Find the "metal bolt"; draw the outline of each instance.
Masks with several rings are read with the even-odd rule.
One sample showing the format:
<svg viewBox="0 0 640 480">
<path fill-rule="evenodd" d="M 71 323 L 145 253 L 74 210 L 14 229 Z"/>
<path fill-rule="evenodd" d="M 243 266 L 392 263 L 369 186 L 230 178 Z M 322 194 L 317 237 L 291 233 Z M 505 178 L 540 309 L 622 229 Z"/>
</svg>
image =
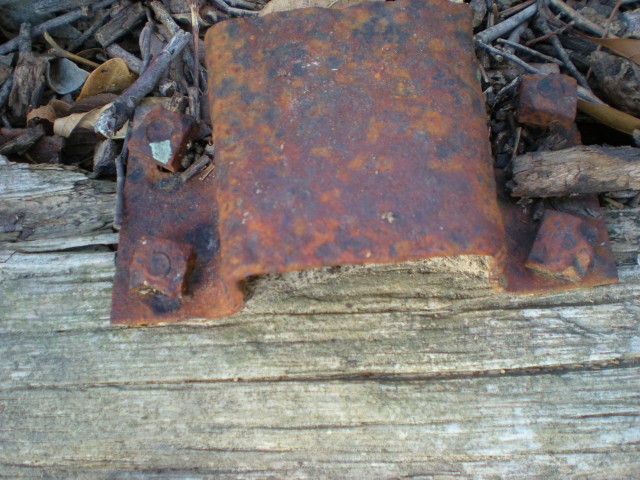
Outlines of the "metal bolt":
<svg viewBox="0 0 640 480">
<path fill-rule="evenodd" d="M 566 129 L 571 128 L 575 120 L 577 105 L 577 84 L 574 79 L 563 74 L 551 74 L 547 75 L 525 75 L 522 79 L 518 99 L 517 114 L 519 123 L 547 128 L 554 121 Z"/>
<path fill-rule="evenodd" d="M 533 246 L 526 263 L 526 267 L 543 274 L 575 282 L 580 281 L 586 274 L 594 259 L 595 253 L 594 247 L 597 236 L 597 229 L 585 220 L 573 215 L 551 210 L 547 210 L 544 215 Z"/>
<path fill-rule="evenodd" d="M 173 131 L 173 128 L 170 122 L 168 122 L 162 119 L 155 119 L 148 124 L 145 130 L 145 133 L 148 140 L 152 142 L 160 142 L 166 140 L 170 140 L 171 135 Z"/>
<path fill-rule="evenodd" d="M 136 247 L 130 269 L 130 290 L 140 295 L 145 296 L 158 293 L 174 298 L 179 298 L 186 290 L 189 275 L 194 263 L 193 249 L 190 245 L 163 239 L 151 239 L 141 238 Z"/>
<path fill-rule="evenodd" d="M 129 148 L 129 154 L 138 158 L 147 159 L 160 165 L 165 169 L 174 172 L 180 171 L 181 165 L 181 158 L 186 152 L 188 142 L 194 137 L 198 130 L 198 125 L 194 119 L 180 112 L 169 110 L 160 105 L 151 109 L 144 117 L 134 119 L 134 127 L 128 144 Z"/>
</svg>

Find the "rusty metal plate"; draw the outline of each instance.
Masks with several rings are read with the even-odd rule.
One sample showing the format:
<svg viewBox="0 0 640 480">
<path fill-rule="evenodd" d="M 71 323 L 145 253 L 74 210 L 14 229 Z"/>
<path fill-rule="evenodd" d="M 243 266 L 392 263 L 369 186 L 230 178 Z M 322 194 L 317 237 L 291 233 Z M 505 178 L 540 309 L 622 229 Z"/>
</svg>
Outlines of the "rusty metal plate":
<svg viewBox="0 0 640 480">
<path fill-rule="evenodd" d="M 237 312 L 243 305 L 242 282 L 250 276 L 341 264 L 396 263 L 438 256 L 483 255 L 506 260 L 511 237 L 505 234 L 492 168 L 483 98 L 477 80 L 469 9 L 464 5 L 434 0 L 400 0 L 386 3 L 368 2 L 345 10 L 307 9 L 219 23 L 208 31 L 206 42 L 213 138 L 216 149 L 214 174 L 203 180 L 181 181 L 179 175 L 159 168 L 149 155 L 131 155 L 127 170 L 124 214 L 113 295 L 112 322 L 136 324 L 219 317 Z M 154 239 L 161 255 L 140 252 L 145 240 Z M 155 277 L 140 292 L 138 274 L 145 271 Z M 143 117 L 134 119 L 134 129 L 145 132 L 150 122 Z M 177 281 L 162 277 L 180 274 Z"/>
</svg>

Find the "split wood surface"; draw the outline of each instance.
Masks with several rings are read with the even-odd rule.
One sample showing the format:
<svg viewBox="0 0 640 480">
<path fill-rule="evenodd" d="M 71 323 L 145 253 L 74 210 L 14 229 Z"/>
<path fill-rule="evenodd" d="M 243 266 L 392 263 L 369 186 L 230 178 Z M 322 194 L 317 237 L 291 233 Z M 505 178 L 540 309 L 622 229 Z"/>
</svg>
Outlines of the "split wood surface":
<svg viewBox="0 0 640 480">
<path fill-rule="evenodd" d="M 542 197 L 565 196 L 570 194 L 610 192 L 631 189 L 640 189 L 640 149 L 631 147 L 603 147 L 592 145 L 590 146 L 580 146 L 562 150 L 528 153 L 516 157 L 513 162 L 513 179 L 511 183 L 512 195 L 520 197 Z"/>
<path fill-rule="evenodd" d="M 622 282 L 617 285 L 542 295 L 503 295 L 464 281 L 454 284 L 444 271 L 430 273 L 422 290 L 374 282 L 351 299 L 307 296 L 212 322 L 142 328 L 116 328 L 108 325 L 116 236 L 110 229 L 115 200 L 113 183 L 91 180 L 78 170 L 52 165 L 0 164 L 0 474 L 9 478 L 346 478 L 636 478 L 640 467 L 640 270 L 636 263 L 640 238 L 639 208 L 605 211 Z"/>
</svg>

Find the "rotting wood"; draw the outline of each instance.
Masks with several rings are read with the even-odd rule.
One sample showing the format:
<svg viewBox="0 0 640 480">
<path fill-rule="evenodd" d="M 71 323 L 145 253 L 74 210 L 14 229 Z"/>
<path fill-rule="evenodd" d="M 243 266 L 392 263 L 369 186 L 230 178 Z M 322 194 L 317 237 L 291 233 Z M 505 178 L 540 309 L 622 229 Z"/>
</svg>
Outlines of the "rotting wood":
<svg viewBox="0 0 640 480">
<path fill-rule="evenodd" d="M 130 329 L 111 327 L 108 321 L 114 254 L 107 246 L 115 241 L 109 225 L 114 205 L 113 183 L 90 180 L 78 170 L 61 166 L 0 165 L 0 217 L 3 227 L 30 234 L 24 240 L 0 244 L 0 433 L 0 472 L 15 479 L 38 475 L 95 478 L 120 475 L 231 478 L 298 477 L 321 478 L 391 478 L 400 476 L 513 477 L 563 478 L 582 475 L 592 478 L 632 478 L 640 467 L 639 441 L 640 407 L 637 400 L 640 348 L 640 269 L 636 266 L 621 267 L 619 285 L 536 296 L 496 295 L 470 281 L 456 290 L 445 270 L 431 272 L 429 288 L 417 289 L 391 280 L 387 286 L 374 277 L 350 301 L 335 290 L 340 273 L 321 287 L 323 300 L 306 293 L 282 303 L 262 302 L 262 307 L 214 322 Z M 623 264 L 637 257 L 639 208 L 605 212 L 614 247 Z"/>
<path fill-rule="evenodd" d="M 526 153 L 515 158 L 513 164 L 513 180 L 511 186 L 512 195 L 519 197 L 541 197 L 562 196 L 579 193 L 598 193 L 630 189 L 640 189 L 640 149 L 629 147 L 602 147 L 591 145 L 553 151 Z"/>
</svg>

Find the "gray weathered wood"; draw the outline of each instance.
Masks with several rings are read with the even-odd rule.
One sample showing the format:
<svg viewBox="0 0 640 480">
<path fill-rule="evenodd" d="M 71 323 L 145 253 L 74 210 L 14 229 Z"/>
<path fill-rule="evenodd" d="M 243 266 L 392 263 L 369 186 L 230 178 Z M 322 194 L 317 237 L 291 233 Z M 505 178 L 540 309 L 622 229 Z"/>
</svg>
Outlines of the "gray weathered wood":
<svg viewBox="0 0 640 480">
<path fill-rule="evenodd" d="M 517 156 L 513 162 L 513 180 L 511 184 L 512 195 L 519 197 L 548 197 L 595 193 L 633 189 L 640 189 L 640 149 L 632 147 L 617 147 L 581 146 L 583 145 L 562 150 L 552 151 L 532 152 Z"/>
<path fill-rule="evenodd" d="M 90 180 L 78 170 L 55 166 L 0 165 L 0 270 L 0 477 L 129 478 L 550 478 L 634 478 L 640 470 L 640 269 L 637 265 L 640 209 L 607 210 L 606 219 L 620 268 L 620 285 L 533 296 L 498 295 L 475 278 L 452 279 L 445 265 L 428 266 L 429 275 L 385 274 L 386 284 L 368 272 L 344 271 L 286 299 L 255 298 L 241 315 L 209 322 L 144 328 L 113 328 L 108 321 L 116 235 L 112 231 L 113 183 Z M 340 293 L 359 273 L 359 290 Z"/>
<path fill-rule="evenodd" d="M 602 479 L 637 478 L 640 435 L 640 367 L 614 368 L 604 370 L 548 373 L 529 376 L 487 376 L 472 378 L 343 380 L 287 382 L 218 382 L 99 384 L 83 384 L 73 388 L 25 388 L 0 391 L 0 411 L 4 421 L 0 430 L 0 469 L 14 478 L 37 475 L 92 478 L 517 478 L 576 478 Z"/>
</svg>

